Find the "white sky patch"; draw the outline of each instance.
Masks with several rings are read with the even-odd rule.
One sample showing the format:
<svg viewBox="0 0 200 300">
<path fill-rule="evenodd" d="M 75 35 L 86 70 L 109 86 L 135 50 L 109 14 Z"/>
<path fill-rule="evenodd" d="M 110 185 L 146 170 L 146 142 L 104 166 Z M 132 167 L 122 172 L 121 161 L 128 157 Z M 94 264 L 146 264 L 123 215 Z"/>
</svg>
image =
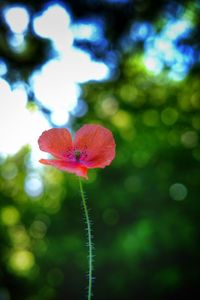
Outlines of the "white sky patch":
<svg viewBox="0 0 200 300">
<path fill-rule="evenodd" d="M 50 60 L 40 68 L 42 69 L 35 71 L 30 80 L 32 86 L 36 97 L 44 106 L 52 111 L 51 119 L 56 125 L 60 126 L 66 123 L 69 117 L 68 113 L 74 110 L 78 102 L 78 99 L 80 95 L 80 88 L 78 84 L 93 80 L 102 80 L 109 77 L 109 69 L 104 63 L 93 61 L 89 54 L 73 46 L 74 38 L 74 26 L 71 25 L 70 15 L 63 6 L 57 4 L 49 6 L 42 14 L 36 16 L 33 23 L 34 29 L 39 36 L 50 39 L 52 41 L 54 49 L 57 53 L 57 57 Z M 90 36 L 95 34 L 96 27 L 92 24 L 89 26 L 84 24 L 82 28 L 82 33 L 86 36 Z M 63 109 L 64 113 L 60 113 Z"/>
<path fill-rule="evenodd" d="M 22 34 L 14 34 L 16 35 L 9 36 L 8 41 L 9 39 L 9 43 L 13 51 L 17 52 L 18 53 L 22 52 L 22 50 L 23 52 L 26 46 L 26 43 L 24 37 L 24 35 Z"/>
<path fill-rule="evenodd" d="M 12 32 L 17 34 L 21 34 L 25 32 L 28 26 L 30 17 L 28 12 L 24 7 L 16 6 L 10 6 L 12 7 L 7 7 L 3 12 L 3 13 L 5 20 L 9 27 Z"/>
<path fill-rule="evenodd" d="M 169 22 L 165 28 L 164 33 L 166 37 L 172 40 L 176 39 L 183 35 L 187 33 L 191 30 L 192 25 L 190 24 L 192 23 L 187 20 L 179 20 L 175 22 Z"/>
<path fill-rule="evenodd" d="M 4 61 L 0 60 L 0 76 L 2 76 L 6 74 L 7 72 L 7 67 Z"/>
<path fill-rule="evenodd" d="M 27 194 L 32 197 L 37 197 L 41 195 L 43 191 L 43 183 L 41 179 L 38 175 L 39 174 L 31 173 L 26 177 L 25 181 L 25 185 L 24 187 Z"/>
<path fill-rule="evenodd" d="M 108 76 L 109 71 L 105 64 L 96 62 L 93 62 L 88 54 L 75 48 L 71 48 L 65 55 L 59 58 L 50 60 L 42 67 L 40 71 L 35 72 L 31 78 L 31 83 L 33 87 L 36 98 L 46 107 L 51 110 L 59 110 L 63 109 L 69 111 L 73 110 L 77 104 L 77 100 L 80 94 L 80 89 L 78 84 L 92 80 L 100 80 Z"/>
<path fill-rule="evenodd" d="M 180 80 L 184 78 L 187 73 L 186 62 L 185 58 L 186 54 L 180 52 L 175 43 L 175 40 L 183 36 L 187 36 L 192 27 L 191 23 L 186 20 L 180 20 L 178 21 L 170 20 L 166 25 L 163 30 L 160 34 L 156 36 L 152 36 L 146 40 L 145 45 L 144 63 L 147 69 L 157 75 L 161 72 L 164 66 L 165 65 L 171 68 L 170 73 L 168 77 L 174 80 Z"/>
<path fill-rule="evenodd" d="M 70 27 L 70 16 L 65 9 L 65 8 L 57 4 L 50 6 L 41 14 L 35 17 L 33 24 L 34 29 L 37 34 L 42 37 L 46 38 L 51 39 L 53 43 L 56 50 L 62 52 L 67 50 L 72 46 L 73 42 L 73 36 Z"/>
<path fill-rule="evenodd" d="M 145 55 L 144 59 L 144 63 L 147 69 L 155 74 L 159 74 L 162 70 L 163 69 L 163 65 L 162 61 L 161 61 L 157 58 L 155 57 L 157 56 L 149 55 Z"/>
<path fill-rule="evenodd" d="M 49 125 L 48 123 L 40 112 L 31 112 L 26 108 L 27 100 L 27 95 L 25 90 L 22 85 L 17 85 L 12 91 L 7 81 L 3 79 L 0 79 L 0 149 L 1 153 L 14 154 L 21 149 L 21 147 L 28 144 L 34 149 L 35 153 L 35 157 L 40 158 L 41 156 L 41 152 L 38 147 L 37 142 L 38 138 L 44 130 L 48 129 Z"/>
<path fill-rule="evenodd" d="M 58 126 L 62 126 L 66 124 L 69 120 L 69 112 L 65 110 L 55 110 L 51 115 L 51 121 Z"/>
<path fill-rule="evenodd" d="M 71 64 L 71 66 L 70 71 L 71 69 L 70 75 L 74 80 L 75 81 L 79 83 L 83 83 L 92 80 L 102 80 L 109 77 L 109 70 L 107 66 L 103 63 L 93 61 L 88 53 L 82 51 L 77 48 L 72 47 L 74 48 L 71 48 L 71 53 L 63 57 L 63 61 L 66 65 L 66 66 Z"/>
<path fill-rule="evenodd" d="M 49 60 L 39 69 L 33 73 L 30 79 L 30 83 L 37 99 L 45 107 L 51 110 L 51 121 L 58 126 L 65 126 L 69 120 L 69 113 L 75 111 L 81 93 L 80 84 L 92 80 L 100 80 L 107 79 L 110 74 L 108 67 L 103 63 L 92 60 L 91 56 L 87 53 L 73 46 L 74 39 L 70 15 L 62 5 L 57 4 L 48 6 L 41 14 L 34 17 L 33 26 L 36 33 L 41 37 L 50 39 L 52 43 L 52 49 L 57 56 Z M 23 85 L 18 85 L 12 90 L 6 80 L 0 78 L 0 149 L 1 153 L 14 154 L 24 145 L 29 144 L 32 149 L 32 160 L 30 167 L 35 164 L 38 166 L 37 162 L 41 157 L 45 158 L 46 154 L 41 152 L 38 147 L 37 141 L 42 132 L 50 128 L 49 124 L 41 112 L 31 112 L 26 108 L 27 100 L 27 95 Z M 6 22 L 17 39 L 11 41 L 15 51 L 21 50 L 21 40 L 23 40 L 29 21 L 29 13 L 23 6 L 12 6 L 4 10 L 4 16 Z M 95 33 L 94 26 L 88 27 L 83 30 L 85 35 L 91 36 Z M 5 65 L 1 61 L 1 75 L 6 72 Z"/>
<path fill-rule="evenodd" d="M 45 64 L 40 71 L 35 72 L 31 78 L 31 82 L 33 87 L 36 98 L 47 108 L 53 111 L 55 110 L 59 110 L 63 109 L 69 111 L 75 107 L 77 103 L 77 98 L 80 92 L 80 88 L 76 84 L 71 77 L 69 70 L 70 66 L 63 63 L 63 61 L 56 59 L 52 59 Z"/>
<path fill-rule="evenodd" d="M 83 39 L 95 41 L 98 40 L 101 35 L 101 32 L 99 28 L 96 24 L 82 23 L 83 24 L 79 23 L 81 24 L 76 24 L 71 27 L 71 29 L 75 38 L 78 39 L 82 40 Z"/>
</svg>

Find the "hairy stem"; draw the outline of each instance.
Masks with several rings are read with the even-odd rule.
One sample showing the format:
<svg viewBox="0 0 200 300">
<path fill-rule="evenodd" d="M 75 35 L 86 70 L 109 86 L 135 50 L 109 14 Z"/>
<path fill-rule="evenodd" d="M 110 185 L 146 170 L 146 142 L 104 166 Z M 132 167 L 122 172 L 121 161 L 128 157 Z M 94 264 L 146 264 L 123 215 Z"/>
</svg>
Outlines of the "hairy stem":
<svg viewBox="0 0 200 300">
<path fill-rule="evenodd" d="M 91 222 L 89 216 L 86 200 L 85 194 L 84 193 L 81 179 L 79 178 L 80 189 L 82 201 L 84 213 L 86 225 L 87 234 L 88 242 L 88 249 L 89 253 L 88 258 L 88 266 L 89 270 L 88 277 L 88 300 L 91 300 L 92 296 L 92 281 L 93 263 L 93 248 L 92 237 L 91 226 Z"/>
</svg>

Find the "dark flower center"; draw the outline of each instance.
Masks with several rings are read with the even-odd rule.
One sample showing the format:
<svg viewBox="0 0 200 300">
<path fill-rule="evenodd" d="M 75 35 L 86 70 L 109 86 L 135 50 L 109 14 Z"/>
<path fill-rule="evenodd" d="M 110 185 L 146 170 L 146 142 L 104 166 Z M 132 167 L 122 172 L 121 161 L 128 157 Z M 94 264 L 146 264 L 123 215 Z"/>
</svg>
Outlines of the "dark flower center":
<svg viewBox="0 0 200 300">
<path fill-rule="evenodd" d="M 86 145 L 84 148 L 80 150 L 75 148 L 69 149 L 67 150 L 66 155 L 67 159 L 71 161 L 75 161 L 74 160 L 77 162 L 81 162 L 79 161 L 82 160 L 86 159 L 87 155 L 86 151 L 87 147 Z"/>
<path fill-rule="evenodd" d="M 75 150 L 74 154 L 75 154 L 76 161 L 79 161 L 81 156 L 81 151 L 79 150 Z"/>
</svg>

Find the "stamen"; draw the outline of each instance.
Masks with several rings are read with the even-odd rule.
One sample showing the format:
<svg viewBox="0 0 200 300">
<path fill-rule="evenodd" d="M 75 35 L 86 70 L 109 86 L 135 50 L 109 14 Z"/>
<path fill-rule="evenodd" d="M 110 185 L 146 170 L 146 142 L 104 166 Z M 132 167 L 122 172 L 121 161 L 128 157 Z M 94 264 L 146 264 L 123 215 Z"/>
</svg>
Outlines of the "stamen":
<svg viewBox="0 0 200 300">
<path fill-rule="evenodd" d="M 73 161 L 80 162 L 80 160 L 84 160 L 87 156 L 87 154 L 85 148 L 83 150 L 79 150 L 79 149 L 74 148 L 72 149 L 68 149 L 66 152 L 66 156 L 68 160 Z"/>
</svg>

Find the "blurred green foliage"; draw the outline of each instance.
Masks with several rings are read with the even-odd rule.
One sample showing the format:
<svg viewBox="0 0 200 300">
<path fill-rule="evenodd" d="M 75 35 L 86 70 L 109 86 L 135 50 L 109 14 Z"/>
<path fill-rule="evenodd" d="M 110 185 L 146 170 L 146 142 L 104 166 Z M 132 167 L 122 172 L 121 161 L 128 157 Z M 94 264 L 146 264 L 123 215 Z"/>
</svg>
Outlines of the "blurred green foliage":
<svg viewBox="0 0 200 300">
<path fill-rule="evenodd" d="M 147 297 L 159 299 L 178 299 L 198 287 L 199 269 L 199 246 L 198 242 L 199 218 L 200 150 L 199 144 L 200 110 L 198 76 L 192 76 L 179 83 L 167 82 L 164 76 L 154 77 L 142 68 L 138 57 L 129 56 L 122 59 L 121 76 L 116 81 L 98 84 L 91 83 L 83 87 L 85 98 L 89 106 L 87 115 L 76 122 L 76 128 L 87 122 L 101 123 L 112 130 L 117 143 L 117 155 L 112 165 L 104 170 L 89 171 L 89 179 L 84 185 L 88 195 L 95 239 L 95 299 L 143 299 Z M 29 149 L 24 149 L 15 156 L 1 160 L 1 172 L 0 183 L 1 205 L 0 219 L 1 225 L 1 278 L 2 286 L 8 287 L 12 299 L 62 299 L 66 298 L 82 299 L 86 282 L 85 272 L 87 268 L 84 226 L 80 206 L 80 198 L 77 179 L 73 175 L 69 175 L 48 167 L 40 175 L 31 173 L 31 167 L 28 163 Z M 25 189 L 25 183 L 29 175 L 42 176 L 44 190 L 38 195 L 29 196 Z"/>
<path fill-rule="evenodd" d="M 89 172 L 89 180 L 84 182 L 84 187 L 87 194 L 93 226 L 95 249 L 95 265 L 94 300 L 104 299 L 126 300 L 133 299 L 181 299 L 186 297 L 190 299 L 199 288 L 199 257 L 200 247 L 199 243 L 200 207 L 199 199 L 200 175 L 200 146 L 199 142 L 200 122 L 200 99 L 199 70 L 192 72 L 181 82 L 169 81 L 166 71 L 157 76 L 147 72 L 142 63 L 143 56 L 140 50 L 135 53 L 121 54 L 119 72 L 117 77 L 108 82 L 98 83 L 92 82 L 82 86 L 84 99 L 88 106 L 88 113 L 74 122 L 74 130 L 86 123 L 99 123 L 113 131 L 116 141 L 117 153 L 112 165 L 102 170 L 93 170 Z M 86 292 L 87 251 L 78 182 L 76 177 L 48 167 L 36 171 L 29 163 L 30 148 L 24 148 L 14 156 L 0 159 L 0 259 L 1 263 L 0 276 L 0 299 L 30 300 L 83 299 Z M 37 183 L 42 182 L 41 190 Z"/>
</svg>

